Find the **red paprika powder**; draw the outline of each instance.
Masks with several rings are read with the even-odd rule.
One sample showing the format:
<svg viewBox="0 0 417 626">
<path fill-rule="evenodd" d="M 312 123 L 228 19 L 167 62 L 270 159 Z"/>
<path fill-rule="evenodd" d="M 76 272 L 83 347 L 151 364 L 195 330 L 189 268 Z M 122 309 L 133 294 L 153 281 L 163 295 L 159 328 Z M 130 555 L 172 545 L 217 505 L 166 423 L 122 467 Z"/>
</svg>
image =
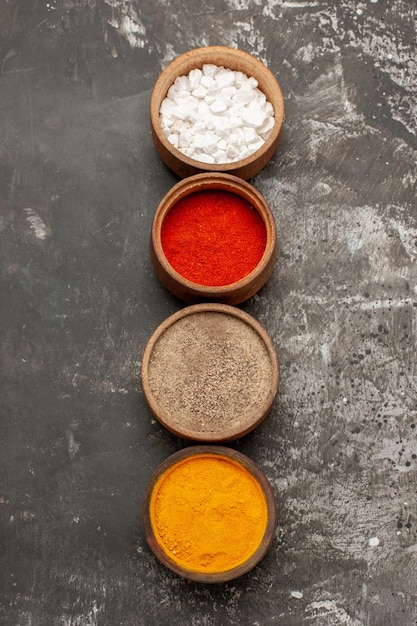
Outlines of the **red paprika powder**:
<svg viewBox="0 0 417 626">
<path fill-rule="evenodd" d="M 221 190 L 205 190 L 195 192 L 181 199 L 168 211 L 161 228 L 161 244 L 167 260 L 176 271 L 191 282 L 206 286 L 224 286 L 245 278 L 259 263 L 265 250 L 267 237 L 265 225 L 257 210 L 244 198 L 232 192 Z"/>
</svg>

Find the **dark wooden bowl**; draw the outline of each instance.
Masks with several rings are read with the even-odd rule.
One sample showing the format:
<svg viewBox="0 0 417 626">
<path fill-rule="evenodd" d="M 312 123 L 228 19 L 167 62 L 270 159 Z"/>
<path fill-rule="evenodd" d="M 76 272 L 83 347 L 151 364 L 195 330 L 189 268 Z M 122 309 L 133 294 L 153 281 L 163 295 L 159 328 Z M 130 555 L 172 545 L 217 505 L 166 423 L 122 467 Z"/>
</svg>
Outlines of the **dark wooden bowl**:
<svg viewBox="0 0 417 626">
<path fill-rule="evenodd" d="M 189 304 L 207 301 L 236 305 L 252 297 L 266 282 L 272 273 L 277 256 L 278 247 L 275 220 L 268 204 L 262 195 L 249 183 L 236 176 L 220 173 L 203 173 L 182 180 L 172 187 L 161 201 L 156 210 L 153 221 L 150 242 L 150 249 L 151 259 L 156 273 L 163 285 L 177 297 Z M 199 191 L 216 189 L 231 192 L 245 199 L 259 214 L 264 222 L 266 230 L 266 244 L 264 253 L 257 267 L 249 274 L 240 280 L 224 286 L 206 286 L 192 282 L 177 272 L 170 264 L 164 252 L 161 241 L 161 231 L 163 222 L 170 209 L 181 199 L 191 194 Z"/>
<path fill-rule="evenodd" d="M 181 178 L 206 171 L 231 173 L 244 179 L 249 179 L 257 173 L 267 164 L 274 154 L 279 142 L 284 116 L 284 102 L 280 87 L 276 79 L 269 69 L 262 62 L 245 52 L 232 48 L 220 46 L 199 48 L 189 51 L 173 60 L 163 71 L 155 83 L 151 98 L 150 111 L 152 137 L 156 148 L 163 162 Z M 206 63 L 225 67 L 234 71 L 240 71 L 257 79 L 260 88 L 274 108 L 275 124 L 268 138 L 263 146 L 254 153 L 246 158 L 232 163 L 218 164 L 207 164 L 190 158 L 183 154 L 172 145 L 164 135 L 160 122 L 160 107 L 167 94 L 169 88 L 177 77 L 186 75 L 193 69 L 202 67 Z"/>
<path fill-rule="evenodd" d="M 147 486 L 143 499 L 142 516 L 145 534 L 148 543 L 155 556 L 168 568 L 180 576 L 201 583 L 223 583 L 239 577 L 245 574 L 258 564 L 268 551 L 274 538 L 277 522 L 277 514 L 275 498 L 270 484 L 265 475 L 255 463 L 246 456 L 234 450 L 221 446 L 190 446 L 179 451 L 168 458 L 156 469 Z M 215 573 L 210 573 L 188 570 L 172 560 L 166 550 L 161 544 L 154 531 L 151 519 L 151 500 L 153 492 L 162 475 L 177 464 L 198 455 L 218 456 L 238 464 L 255 480 L 265 496 L 267 513 L 267 524 L 263 537 L 256 551 L 244 562 L 229 570 Z"/>
<path fill-rule="evenodd" d="M 272 340 L 260 323 L 247 313 L 235 307 L 216 303 L 186 307 L 167 318 L 154 332 L 148 341 L 143 354 L 141 372 L 142 386 L 146 400 L 153 414 L 170 432 L 185 439 L 204 442 L 227 442 L 242 437 L 258 426 L 269 413 L 279 386 L 279 362 Z"/>
</svg>

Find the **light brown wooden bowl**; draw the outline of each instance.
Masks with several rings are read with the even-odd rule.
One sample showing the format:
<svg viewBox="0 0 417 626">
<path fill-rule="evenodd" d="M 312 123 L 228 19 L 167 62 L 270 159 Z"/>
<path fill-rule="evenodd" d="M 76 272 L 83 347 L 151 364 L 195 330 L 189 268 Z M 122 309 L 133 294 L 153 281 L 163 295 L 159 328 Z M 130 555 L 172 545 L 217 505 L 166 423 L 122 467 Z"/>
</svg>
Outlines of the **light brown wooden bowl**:
<svg viewBox="0 0 417 626">
<path fill-rule="evenodd" d="M 233 305 L 239 304 L 253 296 L 266 282 L 272 273 L 277 256 L 278 247 L 275 220 L 268 204 L 263 196 L 249 183 L 238 177 L 222 173 L 205 173 L 189 177 L 180 181 L 170 189 L 161 201 L 156 210 L 153 221 L 150 242 L 150 252 L 152 263 L 156 273 L 162 284 L 178 298 L 189 304 L 207 301 L 212 302 L 220 302 Z M 195 192 L 216 189 L 232 192 L 242 197 L 259 213 L 265 224 L 267 239 L 264 253 L 257 267 L 248 275 L 236 282 L 222 286 L 206 286 L 192 282 L 177 272 L 170 264 L 164 252 L 161 241 L 161 231 L 163 222 L 170 209 L 181 199 Z"/>
<path fill-rule="evenodd" d="M 261 170 L 270 160 L 276 151 L 280 138 L 284 116 L 284 103 L 280 86 L 271 71 L 260 61 L 246 52 L 232 48 L 220 46 L 199 48 L 189 51 L 173 60 L 163 71 L 157 79 L 151 96 L 150 111 L 152 137 L 156 148 L 163 162 L 173 171 L 182 178 L 205 171 L 222 172 L 230 173 L 245 179 L 249 179 Z M 270 135 L 263 146 L 253 154 L 246 158 L 232 163 L 218 164 L 207 164 L 190 158 L 183 154 L 170 143 L 163 133 L 160 122 L 160 107 L 167 94 L 169 88 L 177 77 L 186 75 L 193 69 L 202 67 L 206 63 L 225 67 L 234 71 L 240 71 L 257 79 L 260 88 L 274 108 L 275 123 Z"/>
<path fill-rule="evenodd" d="M 199 583 L 223 583 L 239 577 L 245 574 L 258 564 L 268 551 L 274 538 L 277 522 L 277 511 L 275 498 L 270 484 L 266 476 L 254 462 L 245 455 L 229 448 L 221 446 L 202 446 L 191 446 L 183 449 L 167 458 L 154 472 L 148 484 L 144 495 L 142 509 L 142 517 L 145 535 L 148 544 L 155 555 L 166 567 L 180 576 Z M 184 460 L 192 459 L 200 455 L 217 456 L 240 465 L 256 482 L 265 496 L 267 515 L 267 523 L 263 537 L 256 551 L 244 562 L 226 571 L 210 573 L 199 571 L 192 571 L 180 565 L 170 557 L 166 548 L 158 537 L 151 520 L 152 494 L 162 476 Z"/>
<path fill-rule="evenodd" d="M 215 443 L 231 441 L 246 435 L 258 426 L 269 413 L 279 386 L 279 361 L 273 342 L 265 329 L 256 319 L 236 307 L 215 303 L 187 306 L 163 321 L 150 337 L 144 351 L 141 370 L 142 386 L 147 403 L 153 414 L 162 425 L 175 435 L 190 440 Z"/>
</svg>

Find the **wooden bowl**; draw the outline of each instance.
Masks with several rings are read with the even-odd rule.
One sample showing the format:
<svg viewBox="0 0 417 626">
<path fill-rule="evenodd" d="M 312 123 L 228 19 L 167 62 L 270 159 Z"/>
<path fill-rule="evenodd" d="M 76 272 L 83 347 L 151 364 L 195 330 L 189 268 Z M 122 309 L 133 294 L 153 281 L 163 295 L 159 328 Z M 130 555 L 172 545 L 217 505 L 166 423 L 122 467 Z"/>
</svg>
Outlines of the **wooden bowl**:
<svg viewBox="0 0 417 626">
<path fill-rule="evenodd" d="M 266 331 L 253 317 L 238 308 L 217 303 L 188 306 L 170 316 L 156 329 L 148 341 L 143 354 L 141 373 L 143 391 L 148 404 L 154 416 L 172 433 L 186 439 L 203 442 L 226 442 L 242 437 L 260 424 L 270 411 L 279 386 L 279 362 L 273 343 Z"/>
<path fill-rule="evenodd" d="M 151 258 L 156 274 L 165 287 L 180 299 L 189 304 L 207 301 L 236 305 L 252 297 L 266 282 L 272 273 L 277 256 L 278 247 L 275 220 L 268 204 L 262 195 L 249 183 L 236 176 L 220 173 L 203 173 L 181 180 L 169 190 L 156 209 L 151 230 L 150 247 Z M 263 255 L 257 266 L 247 275 L 235 282 L 226 285 L 216 286 L 208 286 L 195 283 L 178 273 L 169 262 L 163 248 L 161 240 L 161 233 L 164 220 L 168 213 L 175 204 L 190 194 L 206 190 L 221 190 L 233 193 L 247 201 L 260 215 L 264 223 L 266 231 L 266 243 Z"/>
<path fill-rule="evenodd" d="M 173 60 L 162 72 L 156 82 L 151 96 L 150 111 L 152 136 L 156 148 L 163 162 L 181 178 L 196 174 L 204 171 L 227 172 L 248 180 L 257 173 L 267 164 L 274 154 L 279 142 L 284 116 L 284 102 L 280 87 L 276 79 L 269 69 L 262 62 L 245 52 L 232 48 L 220 46 L 199 48 L 189 51 Z M 211 165 L 193 159 L 183 154 L 172 145 L 164 135 L 160 122 L 160 107 L 167 94 L 169 88 L 178 76 L 188 75 L 191 70 L 197 68 L 201 69 L 204 64 L 212 64 L 224 67 L 234 71 L 240 71 L 250 77 L 256 78 L 258 82 L 258 87 L 265 95 L 274 108 L 275 124 L 268 138 L 262 147 L 250 156 L 232 163 L 215 164 Z"/>
<path fill-rule="evenodd" d="M 259 563 L 270 547 L 275 534 L 277 519 L 275 498 L 268 479 L 255 463 L 239 452 L 222 446 L 191 446 L 172 455 L 159 466 L 152 476 L 144 494 L 142 516 L 146 539 L 152 551 L 165 566 L 180 576 L 201 583 L 222 583 L 236 578 L 246 573 Z M 198 483 L 197 493 L 188 487 L 192 480 Z M 238 476 L 238 481 L 227 483 L 227 477 Z M 215 472 L 221 472 L 219 479 L 215 481 Z"/>
</svg>

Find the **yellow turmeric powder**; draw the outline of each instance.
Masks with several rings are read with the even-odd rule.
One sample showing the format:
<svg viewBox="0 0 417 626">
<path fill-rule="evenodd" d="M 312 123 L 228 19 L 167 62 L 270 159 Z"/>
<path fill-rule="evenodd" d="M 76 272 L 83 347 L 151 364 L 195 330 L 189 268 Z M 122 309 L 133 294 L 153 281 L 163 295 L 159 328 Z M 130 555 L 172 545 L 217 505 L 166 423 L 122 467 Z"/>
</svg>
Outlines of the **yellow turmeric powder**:
<svg viewBox="0 0 417 626">
<path fill-rule="evenodd" d="M 156 482 L 150 500 L 150 519 L 153 532 L 158 543 L 168 557 L 179 566 L 193 572 L 218 573 L 227 571 L 243 563 L 256 552 L 265 534 L 268 520 L 267 502 L 262 487 L 252 474 L 240 463 L 228 457 L 207 453 L 192 456 L 178 462 L 163 473 Z"/>
</svg>

